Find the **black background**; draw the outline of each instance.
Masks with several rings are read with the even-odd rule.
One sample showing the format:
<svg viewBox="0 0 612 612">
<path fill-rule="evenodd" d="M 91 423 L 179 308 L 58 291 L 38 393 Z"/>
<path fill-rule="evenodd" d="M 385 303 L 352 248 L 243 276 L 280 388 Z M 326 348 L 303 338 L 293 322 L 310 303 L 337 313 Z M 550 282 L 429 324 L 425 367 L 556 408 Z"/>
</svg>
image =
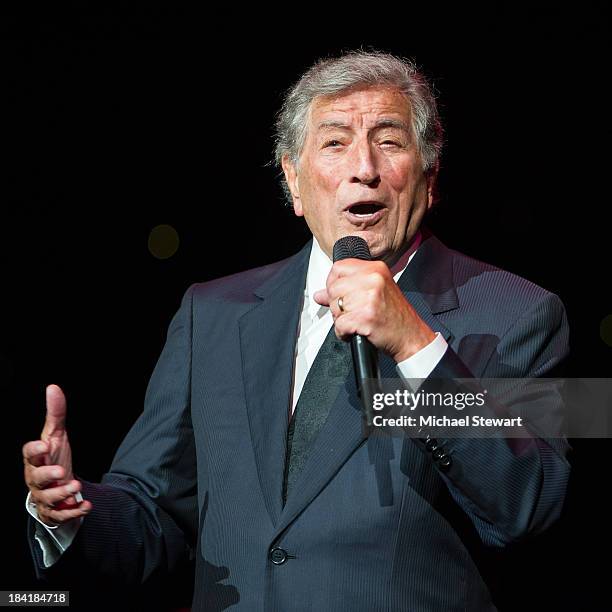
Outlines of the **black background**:
<svg viewBox="0 0 612 612">
<path fill-rule="evenodd" d="M 2 341 L 0 345 L 0 397 L 5 479 L 2 526 L 7 538 L 0 589 L 36 588 L 26 542 L 20 445 L 39 436 L 44 417 L 44 386 L 59 383 L 68 397 L 70 431 L 77 474 L 98 481 L 142 405 L 146 384 L 164 342 L 167 325 L 188 285 L 273 261 L 295 252 L 309 237 L 304 225 L 284 205 L 272 159 L 272 124 L 283 91 L 318 57 L 358 47 L 372 47 L 414 58 L 436 84 L 447 138 L 440 177 L 441 200 L 429 223 L 447 245 L 524 276 L 560 295 L 567 307 L 572 333 L 571 376 L 610 377 L 612 348 L 601 340 L 600 323 L 612 310 L 609 288 L 609 96 L 609 17 L 603 3 L 584 3 L 566 8 L 523 6 L 423 11 L 348 7 L 337 15 L 313 6 L 284 6 L 297 15 L 282 21 L 260 12 L 234 8 L 226 14 L 191 13 L 149 8 L 145 13 L 85 13 L 67 8 L 48 14 L 3 14 L 1 24 L 2 192 L 1 215 Z M 607 440 L 574 440 L 572 480 L 563 519 L 550 533 L 510 555 L 498 602 L 501 609 L 605 609 L 609 564 L 600 555 L 609 551 L 608 499 L 610 446 Z M 173 225 L 181 239 L 177 254 L 166 260 L 155 259 L 146 246 L 151 229 L 161 223 Z"/>
</svg>

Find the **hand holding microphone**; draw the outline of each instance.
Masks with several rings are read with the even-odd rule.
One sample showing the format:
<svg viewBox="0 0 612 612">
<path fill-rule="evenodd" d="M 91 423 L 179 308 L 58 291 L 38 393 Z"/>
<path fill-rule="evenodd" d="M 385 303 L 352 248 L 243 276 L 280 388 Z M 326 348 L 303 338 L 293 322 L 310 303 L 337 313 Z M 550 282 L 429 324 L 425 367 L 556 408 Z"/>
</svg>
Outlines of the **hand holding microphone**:
<svg viewBox="0 0 612 612">
<path fill-rule="evenodd" d="M 331 309 L 337 337 L 346 341 L 351 341 L 357 381 L 363 399 L 368 394 L 367 381 L 378 378 L 378 368 L 376 360 L 376 349 L 384 351 L 398 363 L 413 355 L 435 338 L 435 334 L 416 312 L 395 282 L 388 266 L 383 261 L 372 261 L 366 241 L 357 236 L 345 236 L 337 241 L 334 247 L 334 264 L 327 279 L 326 288 L 316 292 L 313 296 L 316 302 Z M 365 407 L 368 424 L 371 424 L 371 407 Z"/>
</svg>

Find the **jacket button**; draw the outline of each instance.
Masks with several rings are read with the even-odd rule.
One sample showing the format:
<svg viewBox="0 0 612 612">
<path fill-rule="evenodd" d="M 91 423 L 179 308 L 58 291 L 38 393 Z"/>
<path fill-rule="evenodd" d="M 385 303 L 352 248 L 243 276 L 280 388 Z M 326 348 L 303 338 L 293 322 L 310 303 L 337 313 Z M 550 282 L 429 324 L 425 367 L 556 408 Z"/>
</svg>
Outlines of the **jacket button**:
<svg viewBox="0 0 612 612">
<path fill-rule="evenodd" d="M 439 469 L 445 472 L 449 470 L 452 464 L 452 460 L 450 456 L 445 454 L 443 454 L 440 458 L 438 462 Z"/>
<path fill-rule="evenodd" d="M 434 438 L 429 438 L 425 444 L 425 447 L 427 451 L 431 452 L 435 451 L 438 447 L 438 443 L 436 439 Z"/>
<path fill-rule="evenodd" d="M 446 456 L 442 448 L 438 448 L 436 444 L 436 448 L 435 448 L 432 453 L 432 457 L 437 461 L 441 459 L 442 459 L 442 457 Z"/>
<path fill-rule="evenodd" d="M 426 444 L 431 438 L 431 434 L 426 430 L 422 427 L 420 427 L 417 431 L 418 436 L 419 434 L 419 440 L 424 444 Z"/>
<path fill-rule="evenodd" d="M 272 563 L 276 565 L 280 565 L 286 562 L 288 555 L 286 551 L 280 548 L 272 548 L 269 553 L 269 557 Z"/>
</svg>

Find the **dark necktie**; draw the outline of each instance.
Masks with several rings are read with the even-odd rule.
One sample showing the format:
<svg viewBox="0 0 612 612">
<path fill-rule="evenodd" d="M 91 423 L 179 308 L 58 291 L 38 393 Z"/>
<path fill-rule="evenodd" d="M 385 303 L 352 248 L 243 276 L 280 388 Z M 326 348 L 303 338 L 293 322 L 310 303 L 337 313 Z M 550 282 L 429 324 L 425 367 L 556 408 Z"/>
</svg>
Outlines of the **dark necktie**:
<svg viewBox="0 0 612 612">
<path fill-rule="evenodd" d="M 286 501 L 287 497 L 299 474 L 306 463 L 315 440 L 327 418 L 341 387 L 344 383 L 351 367 L 350 345 L 336 338 L 333 324 L 308 373 L 288 429 L 287 444 L 283 490 L 283 505 Z"/>
</svg>

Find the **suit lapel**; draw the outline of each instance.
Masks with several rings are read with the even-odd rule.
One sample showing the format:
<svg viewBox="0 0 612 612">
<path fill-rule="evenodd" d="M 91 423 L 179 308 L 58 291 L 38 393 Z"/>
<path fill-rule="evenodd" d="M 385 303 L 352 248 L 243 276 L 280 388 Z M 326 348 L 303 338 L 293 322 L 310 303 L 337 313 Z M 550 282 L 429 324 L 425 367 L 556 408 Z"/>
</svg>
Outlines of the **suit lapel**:
<svg viewBox="0 0 612 612">
<path fill-rule="evenodd" d="M 273 524 L 277 523 L 282 505 L 281 497 L 286 444 L 289 405 L 292 389 L 294 354 L 311 241 L 301 251 L 294 256 L 280 272 L 260 286 L 255 293 L 262 301 L 241 317 L 239 323 L 244 389 L 251 436 L 260 484 L 267 509 Z"/>
</svg>

